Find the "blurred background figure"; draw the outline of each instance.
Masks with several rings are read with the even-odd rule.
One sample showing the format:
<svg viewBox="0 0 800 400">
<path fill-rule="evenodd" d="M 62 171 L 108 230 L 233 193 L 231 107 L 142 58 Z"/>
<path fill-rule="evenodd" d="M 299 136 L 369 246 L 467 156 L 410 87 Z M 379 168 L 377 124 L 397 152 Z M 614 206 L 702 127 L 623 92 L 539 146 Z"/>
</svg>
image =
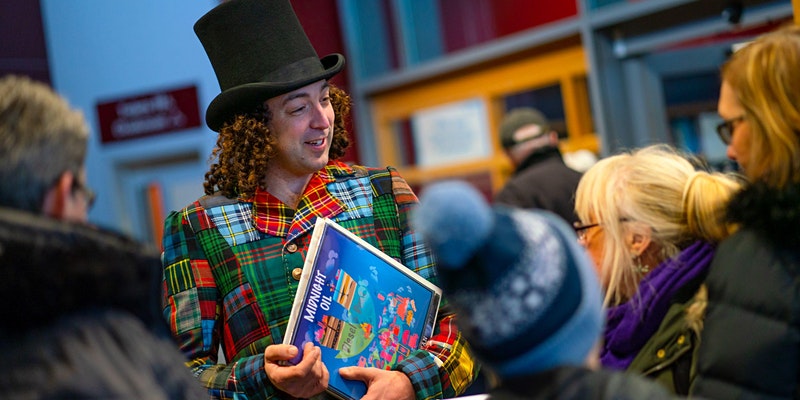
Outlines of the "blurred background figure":
<svg viewBox="0 0 800 400">
<path fill-rule="evenodd" d="M 582 221 L 574 224 L 580 243 L 584 245 L 598 268 L 605 294 L 605 303 L 608 307 L 601 361 L 604 367 L 635 372 L 657 380 L 672 392 L 686 396 L 694 373 L 694 353 L 702 326 L 706 292 L 701 285 L 709 269 L 716 243 L 730 235 L 734 227 L 724 222 L 724 211 L 728 201 L 740 187 L 740 180 L 734 176 L 697 170 L 687 157 L 666 145 L 656 145 L 605 158 L 589 169 L 581 179 L 576 195 L 576 211 Z"/>
<path fill-rule="evenodd" d="M 205 393 L 184 366 L 184 359 L 171 340 L 159 312 L 160 261 L 158 252 L 115 233 L 86 225 L 86 215 L 94 196 L 85 184 L 84 160 L 89 132 L 83 115 L 45 85 L 20 76 L 6 76 L 0 81 L 0 192 L 0 301 L 4 306 L 0 312 L 0 346 L 7 369 L 0 377 L 0 392 L 7 398 L 59 398 L 170 399 L 199 398 Z"/>
<path fill-rule="evenodd" d="M 584 399 L 590 398 L 639 399 L 671 398 L 668 392 L 655 383 L 634 375 L 598 369 L 597 346 L 603 327 L 602 294 L 593 266 L 585 251 L 577 243 L 573 230 L 554 213 L 538 210 L 526 210 L 499 205 L 490 208 L 480 193 L 464 182 L 446 181 L 429 187 L 422 196 L 420 206 L 412 216 L 412 223 L 421 233 L 437 257 L 442 288 L 457 311 L 457 323 L 484 365 L 496 375 L 496 387 L 490 391 L 490 398 L 539 398 Z"/>
<path fill-rule="evenodd" d="M 495 197 L 495 202 L 527 209 L 544 209 L 554 212 L 566 221 L 574 221 L 574 194 L 582 173 L 572 169 L 565 164 L 558 146 L 558 133 L 551 129 L 548 120 L 539 110 L 531 108 L 518 108 L 510 111 L 502 122 L 500 129 L 501 144 L 516 170 Z"/>
<path fill-rule="evenodd" d="M 791 26 L 763 35 L 734 53 L 721 69 L 722 82 L 717 111 L 724 121 L 716 129 L 727 146 L 727 156 L 738 163 L 750 182 L 745 189 L 734 197 L 727 211 L 728 220 L 741 226 L 739 231 L 721 243 L 713 260 L 706 283 L 708 287 L 708 309 L 698 357 L 698 376 L 691 393 L 713 398 L 798 398 L 800 382 L 800 233 L 800 27 Z"/>
<path fill-rule="evenodd" d="M 570 168 L 582 173 L 586 171 L 599 160 L 596 154 L 586 149 L 580 149 L 575 151 L 564 153 L 563 158 L 564 163 Z"/>
</svg>

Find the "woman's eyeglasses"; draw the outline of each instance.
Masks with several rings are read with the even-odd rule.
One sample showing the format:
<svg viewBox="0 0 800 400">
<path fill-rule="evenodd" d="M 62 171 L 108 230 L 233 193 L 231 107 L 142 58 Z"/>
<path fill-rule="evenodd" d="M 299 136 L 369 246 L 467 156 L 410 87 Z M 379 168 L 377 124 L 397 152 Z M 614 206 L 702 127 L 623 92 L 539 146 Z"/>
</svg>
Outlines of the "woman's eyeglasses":
<svg viewBox="0 0 800 400">
<path fill-rule="evenodd" d="M 584 241 L 586 237 L 587 230 L 591 228 L 596 227 L 602 225 L 599 223 L 583 224 L 580 222 L 574 222 L 573 227 L 575 231 L 579 241 Z"/>
<path fill-rule="evenodd" d="M 744 120 L 745 116 L 743 115 L 741 116 L 722 121 L 721 123 L 716 126 L 716 130 L 720 138 L 725 145 L 730 145 L 733 136 L 733 132 L 735 128 L 735 124 Z"/>
<path fill-rule="evenodd" d="M 601 223 L 596 223 L 584 224 L 578 221 L 573 223 L 573 228 L 575 231 L 579 241 L 585 241 L 588 229 L 600 226 L 603 224 Z M 627 218 L 620 218 L 618 222 L 626 222 L 630 220 Z"/>
</svg>

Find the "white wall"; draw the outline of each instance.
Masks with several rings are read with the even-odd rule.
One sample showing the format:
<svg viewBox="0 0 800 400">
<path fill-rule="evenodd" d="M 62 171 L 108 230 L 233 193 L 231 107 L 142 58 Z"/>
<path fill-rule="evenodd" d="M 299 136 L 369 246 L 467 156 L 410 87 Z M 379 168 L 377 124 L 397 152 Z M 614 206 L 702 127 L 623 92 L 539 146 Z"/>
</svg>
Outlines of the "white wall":
<svg viewBox="0 0 800 400">
<path fill-rule="evenodd" d="M 92 130 L 87 161 L 88 184 L 98 192 L 97 204 L 90 214 L 91 222 L 123 231 L 143 239 L 148 239 L 143 220 L 145 213 L 142 200 L 136 196 L 142 184 L 154 179 L 163 185 L 167 210 L 178 208 L 202 194 L 203 175 L 207 169 L 207 161 L 217 136 L 205 126 L 204 118 L 206 106 L 220 90 L 211 66 L 193 30 L 193 25 L 197 19 L 217 4 L 219 0 L 143 0 L 129 1 L 107 0 L 41 0 L 44 27 L 53 86 L 75 106 L 83 110 Z M 200 128 L 107 144 L 101 144 L 96 109 L 98 102 L 196 84 L 202 123 Z M 138 167 L 155 159 L 186 156 L 199 153 L 199 160 L 186 160 L 153 168 Z"/>
</svg>

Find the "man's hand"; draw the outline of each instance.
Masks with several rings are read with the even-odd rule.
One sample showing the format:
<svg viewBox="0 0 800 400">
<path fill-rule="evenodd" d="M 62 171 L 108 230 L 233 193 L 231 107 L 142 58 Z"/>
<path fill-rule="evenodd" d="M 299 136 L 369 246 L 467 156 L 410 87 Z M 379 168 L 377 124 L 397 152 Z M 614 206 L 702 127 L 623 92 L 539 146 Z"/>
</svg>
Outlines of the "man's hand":
<svg viewBox="0 0 800 400">
<path fill-rule="evenodd" d="M 321 358 L 321 349 L 309 342 L 304 345 L 304 353 L 301 361 L 296 365 L 283 365 L 281 361 L 288 361 L 297 355 L 298 350 L 295 346 L 279 344 L 267 346 L 264 353 L 265 361 L 265 371 L 270 380 L 276 388 L 292 396 L 299 398 L 309 398 L 326 390 L 328 386 L 329 373 Z"/>
<path fill-rule="evenodd" d="M 340 375 L 346 379 L 363 381 L 367 387 L 366 395 L 362 397 L 362 400 L 415 400 L 415 392 L 410 380 L 404 373 L 397 371 L 391 371 L 375 368 L 351 367 L 339 368 Z"/>
</svg>

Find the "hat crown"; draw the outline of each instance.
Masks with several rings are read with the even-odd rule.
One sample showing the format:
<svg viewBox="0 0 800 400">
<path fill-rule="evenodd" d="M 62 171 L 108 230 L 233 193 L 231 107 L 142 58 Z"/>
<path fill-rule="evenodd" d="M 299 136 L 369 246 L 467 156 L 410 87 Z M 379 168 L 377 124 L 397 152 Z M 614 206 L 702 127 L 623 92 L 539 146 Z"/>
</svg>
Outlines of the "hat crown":
<svg viewBox="0 0 800 400">
<path fill-rule="evenodd" d="M 211 103 L 207 109 L 206 122 L 212 130 L 218 131 L 225 122 L 238 113 L 246 113 L 265 100 L 295 90 L 319 80 L 328 79 L 340 71 L 344 64 L 344 57 L 335 53 L 320 59 L 305 33 L 293 9 L 289 0 L 228 0 L 213 8 L 195 23 L 194 30 L 205 50 L 215 72 L 221 92 Z"/>
<path fill-rule="evenodd" d="M 286 81 L 300 78 L 310 73 L 319 72 L 323 69 L 316 52 L 307 37 L 289 2 L 285 0 L 236 0 L 224 2 L 199 19 L 194 26 L 194 30 L 205 49 L 217 77 L 221 90 L 226 90 L 243 84 L 266 81 Z M 304 65 L 301 69 L 292 68 L 297 63 Z"/>
</svg>

